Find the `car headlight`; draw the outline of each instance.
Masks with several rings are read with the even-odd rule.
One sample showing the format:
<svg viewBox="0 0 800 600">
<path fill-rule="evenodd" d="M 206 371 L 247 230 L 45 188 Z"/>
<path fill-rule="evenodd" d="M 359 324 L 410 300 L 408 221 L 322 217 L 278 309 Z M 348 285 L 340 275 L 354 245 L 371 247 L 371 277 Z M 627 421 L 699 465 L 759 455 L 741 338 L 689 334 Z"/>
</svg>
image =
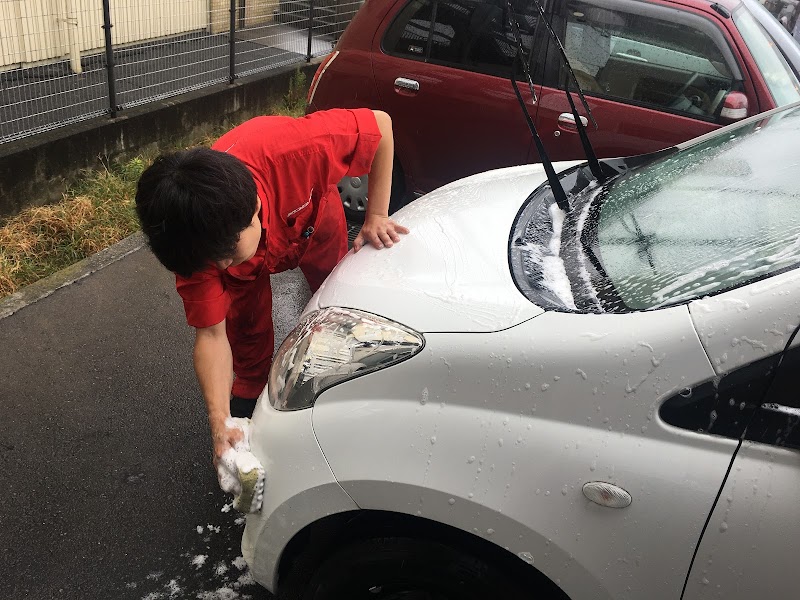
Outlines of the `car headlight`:
<svg viewBox="0 0 800 600">
<path fill-rule="evenodd" d="M 297 410 L 310 407 L 322 391 L 340 382 L 396 364 L 418 353 L 425 344 L 422 335 L 402 325 L 362 311 L 340 308 L 327 308 L 308 314 L 283 342 L 274 359 L 269 378 L 268 393 L 270 402 L 277 410 Z"/>
</svg>

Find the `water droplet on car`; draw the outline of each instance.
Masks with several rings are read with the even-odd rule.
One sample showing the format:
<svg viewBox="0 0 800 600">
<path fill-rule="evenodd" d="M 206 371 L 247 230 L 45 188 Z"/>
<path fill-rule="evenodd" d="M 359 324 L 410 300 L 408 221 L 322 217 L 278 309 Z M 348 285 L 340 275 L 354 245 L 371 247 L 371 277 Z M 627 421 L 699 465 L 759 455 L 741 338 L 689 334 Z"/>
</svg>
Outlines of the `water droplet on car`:
<svg viewBox="0 0 800 600">
<path fill-rule="evenodd" d="M 727 522 L 723 521 L 720 526 L 719 531 L 724 533 L 728 528 L 728 526 Z"/>
<path fill-rule="evenodd" d="M 453 505 L 457 502 L 456 501 L 454 498 L 450 498 L 448 501 L 448 504 L 452 506 Z"/>
<path fill-rule="evenodd" d="M 543 391 L 547 391 L 545 390 L 549 389 L 550 385 L 545 383 L 546 384 L 542 384 L 541 389 Z"/>
<path fill-rule="evenodd" d="M 475 459 L 475 456 L 471 456 L 467 459 L 467 463 L 470 464 L 474 463 Z"/>
<path fill-rule="evenodd" d="M 430 442 L 432 445 L 436 443 L 437 439 L 436 436 L 431 436 L 430 438 Z"/>
<path fill-rule="evenodd" d="M 532 565 L 534 562 L 533 556 L 530 553 L 526 552 L 520 552 L 518 555 L 521 559 L 527 563 Z"/>
<path fill-rule="evenodd" d="M 488 529 L 487 530 L 487 535 L 493 535 L 495 532 L 495 530 L 491 528 L 490 528 Z"/>
</svg>

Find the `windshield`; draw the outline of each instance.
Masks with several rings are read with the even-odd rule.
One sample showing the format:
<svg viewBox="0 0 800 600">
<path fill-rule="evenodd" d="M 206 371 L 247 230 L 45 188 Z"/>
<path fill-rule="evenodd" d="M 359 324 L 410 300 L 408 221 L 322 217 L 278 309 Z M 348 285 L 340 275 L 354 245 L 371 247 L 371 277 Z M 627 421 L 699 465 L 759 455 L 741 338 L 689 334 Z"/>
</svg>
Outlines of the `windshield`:
<svg viewBox="0 0 800 600">
<path fill-rule="evenodd" d="M 763 120 L 753 121 L 707 139 L 617 179 L 599 197 L 600 206 L 594 239 L 586 248 L 597 257 L 616 294 L 627 309 L 642 310 L 688 300 L 735 287 L 800 263 L 800 142 L 800 108 L 796 107 Z"/>
<path fill-rule="evenodd" d="M 762 75 L 777 106 L 783 106 L 800 100 L 800 86 L 794 72 L 777 46 L 775 41 L 771 38 L 748 10 L 741 8 L 734 12 L 733 19 L 752 55 Z"/>
</svg>

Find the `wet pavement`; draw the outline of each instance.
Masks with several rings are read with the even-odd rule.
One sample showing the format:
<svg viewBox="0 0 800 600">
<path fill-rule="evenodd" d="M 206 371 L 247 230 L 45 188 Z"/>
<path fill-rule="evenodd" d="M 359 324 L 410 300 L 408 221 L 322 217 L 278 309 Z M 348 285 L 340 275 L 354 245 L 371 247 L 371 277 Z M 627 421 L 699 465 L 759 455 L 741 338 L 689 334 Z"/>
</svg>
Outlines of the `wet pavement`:
<svg viewBox="0 0 800 600">
<path fill-rule="evenodd" d="M 0 441 L 2 506 L 0 510 L 0 598 L 145 600 L 199 598 L 204 600 L 272 597 L 249 579 L 240 551 L 242 519 L 226 506 L 231 499 L 219 490 L 211 463 L 206 414 L 191 365 L 192 330 L 186 326 L 171 274 L 160 267 L 148 250 L 142 249 L 0 320 Z M 293 326 L 310 293 L 301 275 L 295 271 L 274 277 L 276 339 L 281 340 Z"/>
</svg>

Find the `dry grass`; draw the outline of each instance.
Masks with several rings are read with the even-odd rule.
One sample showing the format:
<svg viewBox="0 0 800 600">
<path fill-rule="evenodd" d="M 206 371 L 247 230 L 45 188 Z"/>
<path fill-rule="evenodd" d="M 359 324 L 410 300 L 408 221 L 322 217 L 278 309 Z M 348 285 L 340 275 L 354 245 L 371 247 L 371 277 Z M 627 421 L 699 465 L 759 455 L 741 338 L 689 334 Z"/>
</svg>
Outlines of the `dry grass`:
<svg viewBox="0 0 800 600">
<path fill-rule="evenodd" d="M 13 293 L 22 286 L 32 283 L 107 247 L 121 240 L 138 229 L 133 202 L 135 183 L 145 164 L 141 159 L 136 159 L 113 169 L 86 175 L 80 186 L 66 195 L 63 201 L 56 204 L 28 209 L 6 221 L 0 228 L 0 297 Z"/>
<path fill-rule="evenodd" d="M 25 210 L 0 224 L 0 298 L 12 294 L 22 287 L 52 274 L 120 241 L 139 229 L 134 203 L 136 183 L 143 170 L 151 163 L 153 157 L 140 156 L 126 162 L 109 164 L 99 171 L 87 171 L 74 186 L 70 188 L 60 203 Z M 304 112 L 304 91 L 304 81 L 297 81 L 281 103 L 272 113 L 299 116 Z M 194 146 L 209 145 L 225 130 L 218 130 L 174 145 L 173 150 Z"/>
</svg>

